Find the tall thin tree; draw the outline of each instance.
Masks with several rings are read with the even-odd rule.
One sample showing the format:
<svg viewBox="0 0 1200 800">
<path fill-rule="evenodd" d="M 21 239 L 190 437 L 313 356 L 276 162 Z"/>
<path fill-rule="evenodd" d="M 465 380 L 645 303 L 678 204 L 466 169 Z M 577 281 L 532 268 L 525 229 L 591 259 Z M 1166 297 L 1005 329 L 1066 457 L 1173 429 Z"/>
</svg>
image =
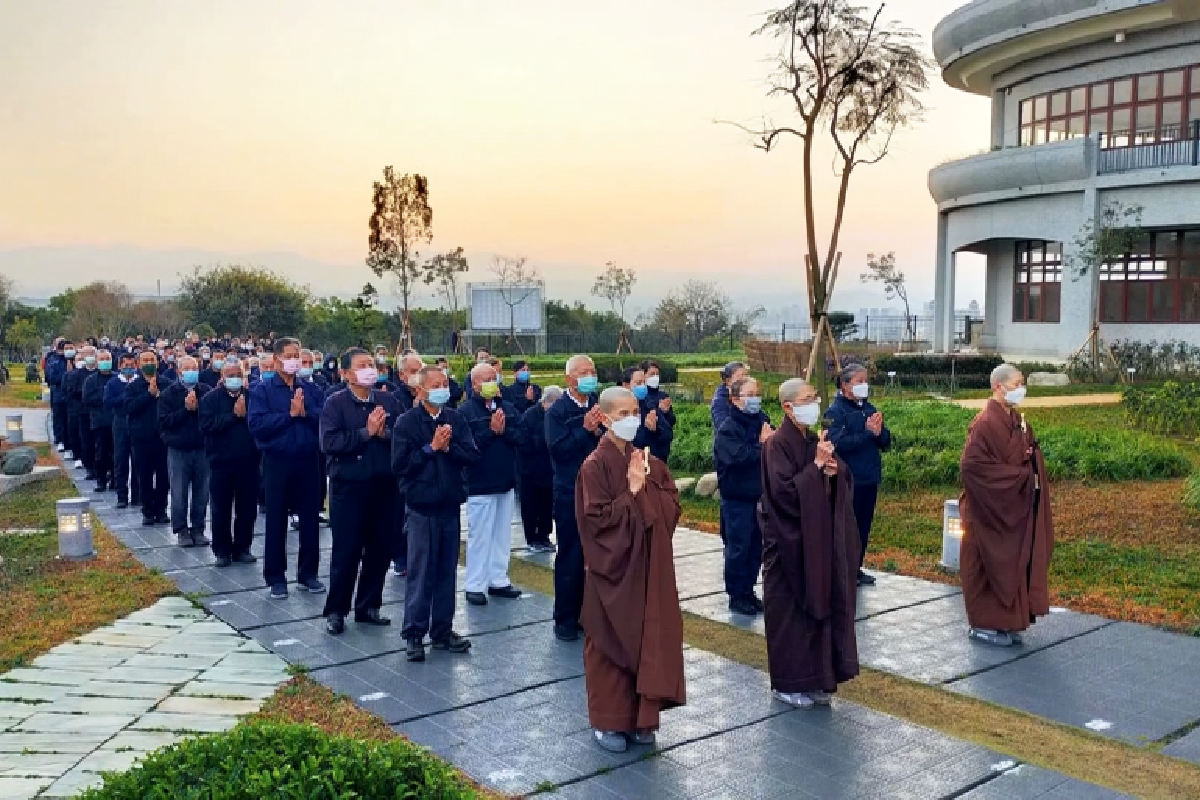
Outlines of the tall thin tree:
<svg viewBox="0 0 1200 800">
<path fill-rule="evenodd" d="M 436 255 L 426 263 L 423 279 L 426 285 L 435 285 L 436 292 L 443 302 L 444 307 L 449 313 L 454 326 L 453 347 L 455 353 L 460 352 L 462 348 L 461 333 L 461 286 L 463 278 L 469 270 L 469 265 L 462 246 L 451 251 Z"/>
<path fill-rule="evenodd" d="M 611 261 L 606 263 L 606 269 L 596 279 L 591 291 L 592 295 L 608 300 L 613 313 L 620 318 L 621 328 L 616 350 L 617 355 L 626 347 L 631 355 L 635 352 L 628 338 L 626 315 L 626 307 L 637 279 L 633 269 L 623 269 Z"/>
<path fill-rule="evenodd" d="M 868 255 L 867 271 L 860 276 L 863 283 L 877 282 L 883 285 L 886 298 L 890 301 L 898 298 L 904 306 L 906 340 L 912 344 L 916 339 L 915 319 L 912 314 L 908 296 L 905 275 L 897 266 L 895 252 L 891 252 L 879 257 L 872 253 Z"/>
<path fill-rule="evenodd" d="M 490 270 L 497 276 L 501 298 L 509 310 L 510 329 L 507 343 L 514 346 L 523 355 L 524 351 L 516 332 L 515 319 L 516 309 L 530 297 L 537 294 L 539 277 L 537 270 L 529 266 L 526 257 L 513 257 L 495 256 Z"/>
<path fill-rule="evenodd" d="M 797 123 L 779 126 L 767 118 L 758 126 L 737 125 L 754 136 L 755 146 L 769 153 L 786 137 L 801 139 L 806 267 L 810 316 L 814 339 L 810 366 L 823 361 L 823 342 L 832 343 L 826 318 L 837 276 L 840 236 L 852 176 L 859 167 L 876 164 L 886 157 L 895 131 L 919 120 L 925 108 L 918 95 L 927 89 L 931 61 L 921 52 L 919 35 L 896 22 L 881 22 L 882 4 L 872 13 L 848 0 L 796 0 L 770 13 L 753 35 L 768 36 L 779 42 L 768 94 L 793 107 Z M 838 187 L 827 239 L 819 239 L 816 209 L 820 201 L 815 192 L 815 159 L 827 158 L 820 143 L 833 148 L 833 164 Z M 816 376 L 819 390 L 824 393 L 827 380 L 824 368 Z"/>
<path fill-rule="evenodd" d="M 365 263 L 378 276 L 393 275 L 402 306 L 401 346 L 411 347 L 410 307 L 411 299 L 422 273 L 417 247 L 421 242 L 429 243 L 432 238 L 432 209 L 429 203 L 429 187 L 427 178 L 418 174 L 396 175 L 392 166 L 386 166 L 383 179 L 373 184 L 373 209 L 369 222 L 369 254 Z"/>
</svg>

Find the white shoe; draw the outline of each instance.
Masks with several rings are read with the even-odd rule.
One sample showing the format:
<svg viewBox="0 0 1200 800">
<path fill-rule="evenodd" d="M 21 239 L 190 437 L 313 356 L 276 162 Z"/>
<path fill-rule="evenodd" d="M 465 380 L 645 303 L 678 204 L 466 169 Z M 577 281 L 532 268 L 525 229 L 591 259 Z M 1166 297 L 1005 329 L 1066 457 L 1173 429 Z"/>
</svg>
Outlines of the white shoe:
<svg viewBox="0 0 1200 800">
<path fill-rule="evenodd" d="M 825 706 L 831 705 L 832 695 L 823 691 L 815 691 L 807 693 L 807 695 L 815 704 Z"/>
<path fill-rule="evenodd" d="M 65 447 L 62 443 L 58 443 L 57 446 L 57 452 L 62 453 L 65 451 Z"/>
<path fill-rule="evenodd" d="M 83 464 L 82 460 L 76 459 L 74 462 L 74 468 L 77 469 L 82 469 L 84 465 Z"/>
<path fill-rule="evenodd" d="M 73 460 L 73 455 L 71 451 L 68 450 L 63 453 L 63 461 L 69 462 Z"/>
<path fill-rule="evenodd" d="M 811 708 L 814 704 L 814 700 L 807 695 L 802 693 L 784 693 L 773 689 L 772 695 L 778 700 L 792 706 L 799 708 Z"/>
</svg>

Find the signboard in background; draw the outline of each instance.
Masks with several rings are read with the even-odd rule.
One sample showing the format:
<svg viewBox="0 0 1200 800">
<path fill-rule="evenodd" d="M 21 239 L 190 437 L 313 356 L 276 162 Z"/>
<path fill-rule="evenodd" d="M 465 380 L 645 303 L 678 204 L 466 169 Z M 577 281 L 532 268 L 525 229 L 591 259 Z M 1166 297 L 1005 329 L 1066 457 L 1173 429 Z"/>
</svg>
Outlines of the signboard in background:
<svg viewBox="0 0 1200 800">
<path fill-rule="evenodd" d="M 467 296 L 469 327 L 473 332 L 509 332 L 512 324 L 517 332 L 532 334 L 544 332 L 544 285 L 541 281 L 508 286 L 495 283 L 469 283 L 466 288 Z"/>
</svg>

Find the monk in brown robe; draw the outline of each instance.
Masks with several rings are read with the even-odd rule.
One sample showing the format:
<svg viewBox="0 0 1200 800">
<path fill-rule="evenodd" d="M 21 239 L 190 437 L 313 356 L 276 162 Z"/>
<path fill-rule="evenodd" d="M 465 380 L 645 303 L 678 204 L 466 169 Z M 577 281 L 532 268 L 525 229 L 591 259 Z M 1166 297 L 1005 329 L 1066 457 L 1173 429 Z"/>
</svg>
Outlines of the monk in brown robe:
<svg viewBox="0 0 1200 800">
<path fill-rule="evenodd" d="M 787 419 L 763 445 L 761 460 L 762 492 L 759 509 L 763 546 L 764 617 L 772 692 L 778 700 L 799 707 L 828 704 L 838 685 L 855 677 L 859 671 L 854 624 L 860 542 L 852 507 L 852 480 L 848 470 L 838 462 L 824 431 L 817 433 L 821 412 L 815 390 L 798 377 L 781 384 L 778 395 Z"/>
<path fill-rule="evenodd" d="M 1043 457 L 1032 429 L 1015 409 L 1025 397 L 1024 377 L 1016 368 L 1006 364 L 996 368 L 990 377 L 993 396 L 985 408 L 971 423 L 960 465 L 963 487 L 959 506 L 963 535 L 960 554 L 960 575 L 971 639 L 997 646 L 1021 644 L 1021 634 L 1036 618 L 1049 613 L 1048 568 L 1053 548 L 1053 531 L 1048 484 Z"/>
<path fill-rule="evenodd" d="M 681 615 L 674 572 L 672 538 L 680 513 L 676 488 L 664 463 L 631 445 L 641 423 L 638 403 L 631 391 L 617 387 L 602 392 L 598 405 L 606 432 L 594 451 L 583 463 L 576 480 L 575 508 L 586 573 L 581 622 L 585 632 L 584 663 L 589 716 L 598 745 L 611 752 L 624 752 L 629 744 L 654 744 L 660 711 L 685 704 Z"/>
</svg>

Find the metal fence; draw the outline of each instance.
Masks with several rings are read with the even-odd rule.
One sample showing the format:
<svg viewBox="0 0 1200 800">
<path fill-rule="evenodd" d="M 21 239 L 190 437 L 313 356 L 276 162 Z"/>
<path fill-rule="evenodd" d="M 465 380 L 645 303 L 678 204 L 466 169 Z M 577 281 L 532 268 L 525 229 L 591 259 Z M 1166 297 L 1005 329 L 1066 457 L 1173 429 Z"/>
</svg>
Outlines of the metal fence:
<svg viewBox="0 0 1200 800">
<path fill-rule="evenodd" d="M 845 341 L 858 342 L 882 346 L 897 346 L 902 343 L 913 342 L 929 346 L 934 339 L 935 318 L 931 316 L 860 316 L 856 321 L 856 330 L 843 337 Z M 752 332 L 757 338 L 780 342 L 801 342 L 811 340 L 811 326 L 808 321 L 785 323 L 773 328 L 759 327 Z M 982 323 L 982 318 L 963 315 L 955 317 L 954 326 L 955 345 L 970 345 L 970 331 Z"/>
<path fill-rule="evenodd" d="M 1187 125 L 1165 126 L 1157 133 L 1142 134 L 1130 132 L 1101 134 L 1099 138 L 1100 148 L 1097 170 L 1099 174 L 1107 174 L 1179 166 L 1200 166 L 1200 119 Z"/>
</svg>

